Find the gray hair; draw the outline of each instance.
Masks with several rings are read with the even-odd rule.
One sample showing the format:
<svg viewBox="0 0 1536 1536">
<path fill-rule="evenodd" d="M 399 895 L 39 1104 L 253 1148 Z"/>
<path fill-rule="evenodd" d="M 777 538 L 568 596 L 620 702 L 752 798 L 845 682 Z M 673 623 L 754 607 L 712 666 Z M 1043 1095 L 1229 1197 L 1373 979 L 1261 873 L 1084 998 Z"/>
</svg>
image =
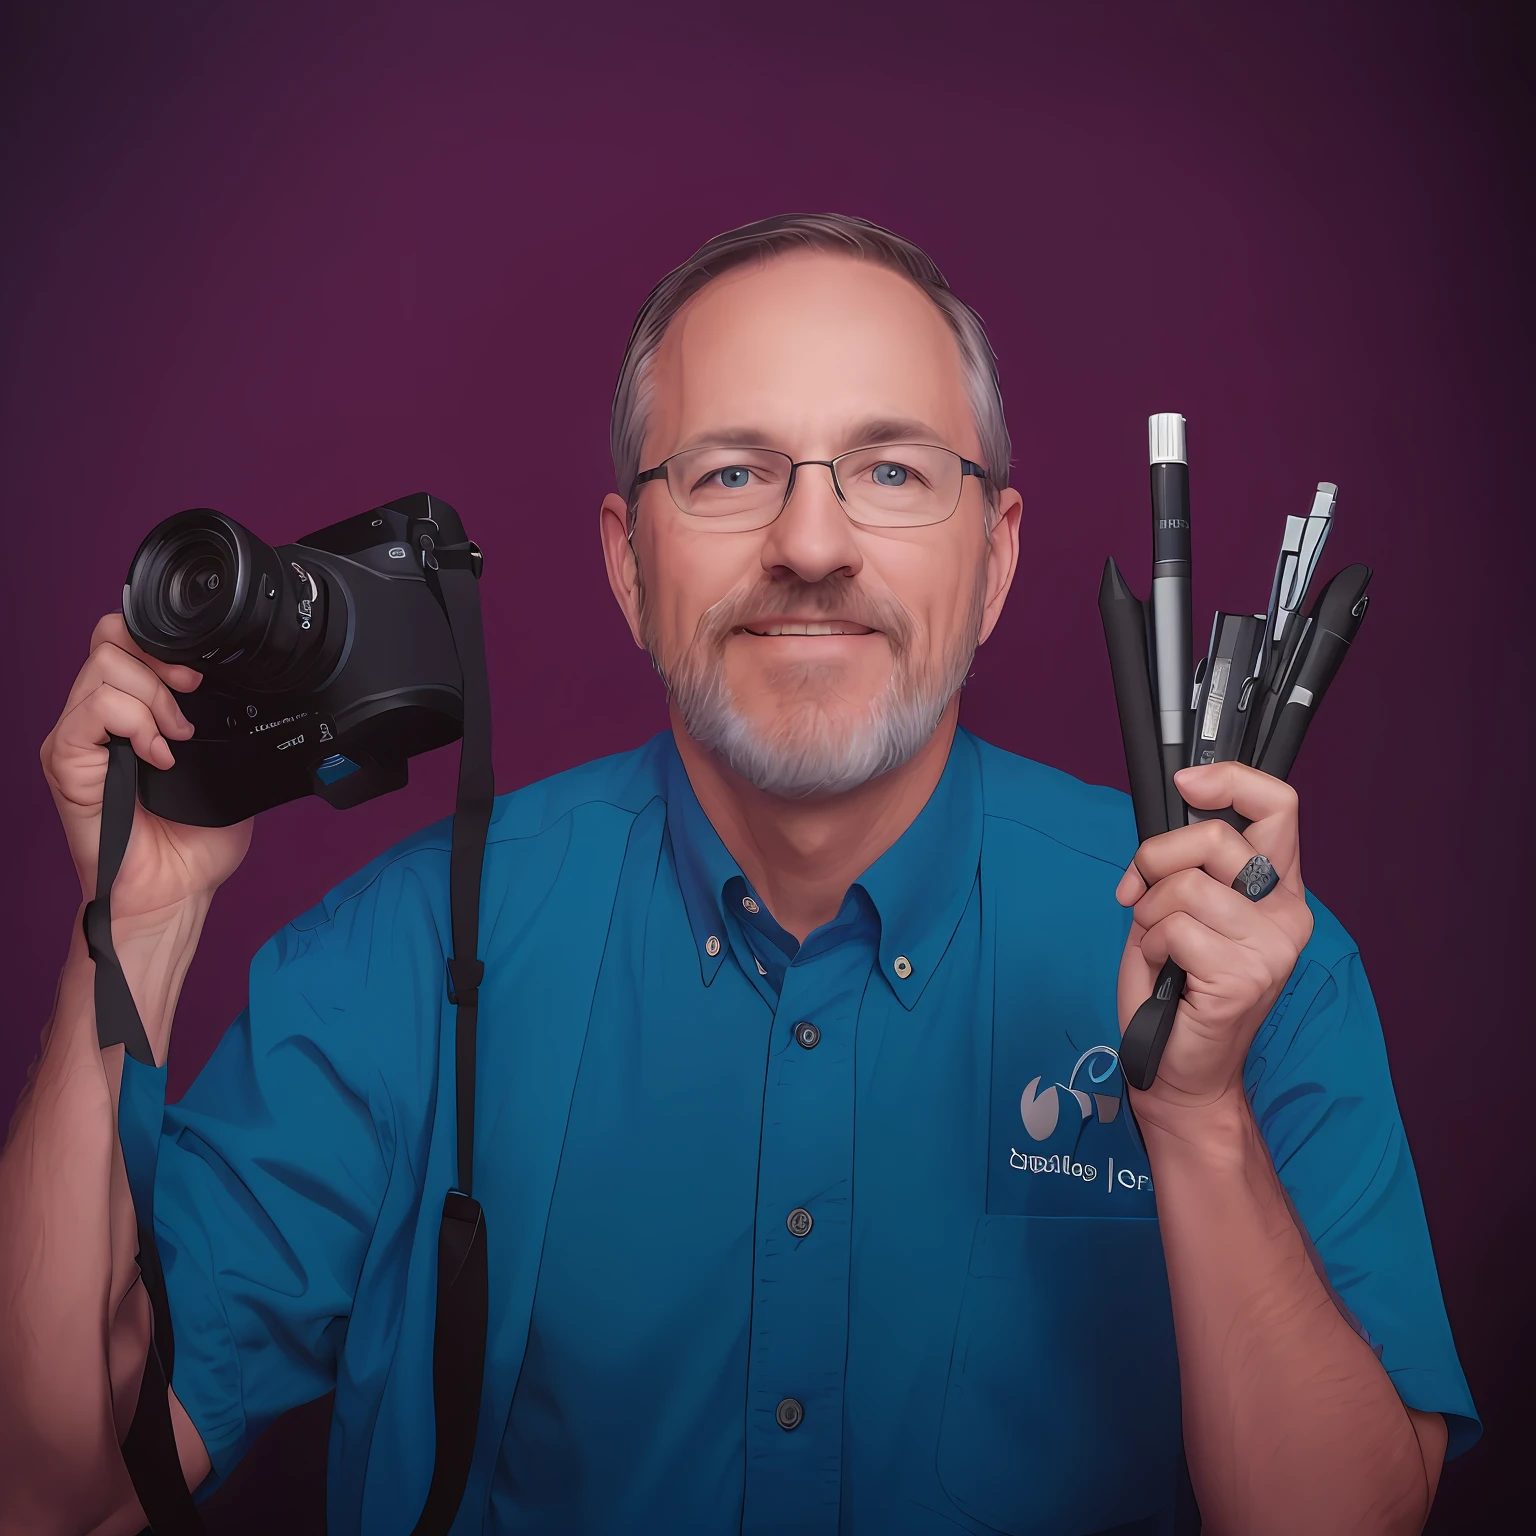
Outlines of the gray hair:
<svg viewBox="0 0 1536 1536">
<path fill-rule="evenodd" d="M 640 310 L 628 342 L 613 398 L 610 441 L 617 486 L 629 501 L 632 523 L 635 510 L 635 488 L 651 399 L 650 368 L 668 325 L 682 307 L 713 279 L 734 268 L 796 249 L 855 255 L 899 273 L 917 285 L 941 311 L 954 334 L 960 350 L 965 385 L 975 419 L 987 477 L 982 483 L 990 526 L 997 513 L 998 494 L 1009 482 L 1011 446 L 999 387 L 996 360 L 979 316 L 955 295 L 932 259 L 916 245 L 871 222 L 841 214 L 790 214 L 759 220 L 716 236 L 656 285 Z"/>
</svg>

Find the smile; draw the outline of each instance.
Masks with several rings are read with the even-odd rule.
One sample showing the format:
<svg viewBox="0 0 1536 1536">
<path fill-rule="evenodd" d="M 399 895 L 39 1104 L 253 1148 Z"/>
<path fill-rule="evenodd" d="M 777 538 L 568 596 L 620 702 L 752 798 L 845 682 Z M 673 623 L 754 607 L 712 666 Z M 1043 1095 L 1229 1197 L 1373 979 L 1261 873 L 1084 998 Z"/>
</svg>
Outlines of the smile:
<svg viewBox="0 0 1536 1536">
<path fill-rule="evenodd" d="M 741 626 L 741 632 L 759 637 L 800 636 L 866 636 L 877 632 L 868 627 L 847 622 L 835 621 L 805 622 L 786 621 L 769 624 Z"/>
</svg>

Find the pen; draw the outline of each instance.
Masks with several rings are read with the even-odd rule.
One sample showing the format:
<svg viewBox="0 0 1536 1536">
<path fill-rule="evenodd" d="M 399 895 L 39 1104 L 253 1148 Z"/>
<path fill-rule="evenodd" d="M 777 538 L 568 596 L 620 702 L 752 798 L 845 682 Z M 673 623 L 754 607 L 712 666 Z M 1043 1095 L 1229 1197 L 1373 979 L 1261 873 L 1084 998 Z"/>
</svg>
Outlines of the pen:
<svg viewBox="0 0 1536 1536">
<path fill-rule="evenodd" d="M 1196 709 L 1191 734 L 1190 762 L 1192 766 L 1239 759 L 1249 717 L 1244 706 L 1246 693 L 1250 693 L 1264 624 L 1263 615 L 1216 612 L 1209 650 L 1197 673 Z M 1249 822 L 1230 807 L 1207 811 L 1190 805 L 1188 821 L 1223 820 L 1243 832 Z"/>
<path fill-rule="evenodd" d="M 1319 482 L 1307 517 L 1288 517 L 1274 576 L 1257 666 L 1247 705 L 1247 724 L 1239 757 L 1243 762 L 1256 763 L 1279 707 L 1278 695 L 1303 637 L 1304 624 L 1292 618 L 1302 605 L 1331 528 L 1338 488 L 1332 482 Z"/>
<path fill-rule="evenodd" d="M 1175 412 L 1150 415 L 1148 424 L 1153 536 L 1153 570 L 1150 597 L 1159 735 L 1169 827 L 1185 825 L 1186 809 L 1172 778 L 1187 762 L 1191 688 L 1191 547 L 1185 417 Z"/>
<path fill-rule="evenodd" d="M 1278 778 L 1287 778 L 1316 710 L 1337 673 L 1362 622 L 1369 602 L 1367 591 L 1373 572 L 1369 566 L 1354 564 L 1338 572 L 1319 593 L 1311 612 L 1306 640 L 1285 680 L 1283 702 L 1256 766 Z"/>
</svg>

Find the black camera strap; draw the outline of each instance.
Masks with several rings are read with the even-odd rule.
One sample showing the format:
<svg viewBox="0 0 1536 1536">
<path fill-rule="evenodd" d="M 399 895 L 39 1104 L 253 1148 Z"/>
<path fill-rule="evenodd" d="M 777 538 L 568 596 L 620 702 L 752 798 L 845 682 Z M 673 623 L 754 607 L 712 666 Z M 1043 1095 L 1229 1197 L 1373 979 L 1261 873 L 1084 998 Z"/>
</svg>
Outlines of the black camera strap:
<svg viewBox="0 0 1536 1536">
<path fill-rule="evenodd" d="M 488 1249 L 483 1211 L 472 1195 L 476 1044 L 479 990 L 485 968 L 478 956 L 481 872 L 495 792 L 491 757 L 490 702 L 478 584 L 482 553 L 466 539 L 456 513 L 444 503 L 419 495 L 400 508 L 413 516 L 412 535 L 429 587 L 447 615 L 463 678 L 463 734 L 449 864 L 451 955 L 447 961 L 447 996 L 455 1006 L 455 1067 L 457 1186 L 446 1193 L 439 1231 L 433 1374 L 436 1444 L 434 1468 L 424 1508 L 410 1536 L 446 1536 L 461 1503 L 473 1459 L 483 1378 L 488 1319 Z M 124 1459 L 153 1536 L 206 1536 L 181 1468 L 168 1406 L 175 1344 L 164 1277 L 153 1233 L 152 1201 L 136 1198 L 140 1273 L 151 1304 L 153 1330 L 134 1416 L 122 1446 Z M 129 741 L 109 736 L 95 899 L 85 907 L 83 923 L 88 949 L 96 966 L 94 998 L 100 1046 L 121 1043 L 136 1062 L 155 1067 L 146 1032 L 112 944 L 110 894 L 131 834 L 136 800 L 136 760 Z"/>
<path fill-rule="evenodd" d="M 135 1198 L 139 1270 L 151 1306 L 152 1332 L 134 1414 L 121 1450 L 136 1493 L 155 1536 L 203 1536 L 204 1529 L 182 1472 L 169 1409 L 169 1387 L 174 1363 L 174 1339 L 162 1268 L 155 1242 L 152 1204 Z M 136 803 L 136 766 L 132 744 L 124 738 L 109 735 L 107 772 L 103 792 L 95 899 L 84 907 L 83 926 L 89 953 L 95 964 L 94 997 L 99 1045 L 123 1044 L 127 1054 L 147 1068 L 155 1065 L 143 1023 L 112 944 L 110 892 L 128 846 Z"/>
<path fill-rule="evenodd" d="M 447 993 L 456 1010 L 455 1052 L 458 1186 L 446 1193 L 440 1225 L 433 1368 L 436 1443 L 434 1469 L 425 1504 L 411 1536 L 446 1536 L 460 1505 L 473 1458 L 483 1378 L 488 1316 L 488 1249 L 483 1211 L 472 1193 L 478 995 L 485 968 L 478 956 L 481 871 L 494 798 L 490 701 L 478 583 L 481 567 L 481 551 L 466 539 L 456 513 L 445 504 L 424 497 L 427 515 L 410 526 L 428 584 L 446 612 L 461 671 L 463 690 L 463 730 L 449 869 L 452 955 L 447 962 Z"/>
</svg>

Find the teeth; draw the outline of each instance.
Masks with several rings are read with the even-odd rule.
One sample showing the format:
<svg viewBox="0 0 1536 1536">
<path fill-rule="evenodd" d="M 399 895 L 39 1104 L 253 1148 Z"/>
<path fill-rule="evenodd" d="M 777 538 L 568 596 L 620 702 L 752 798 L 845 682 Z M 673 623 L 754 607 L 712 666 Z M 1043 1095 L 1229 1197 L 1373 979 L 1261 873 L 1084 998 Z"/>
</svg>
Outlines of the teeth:
<svg viewBox="0 0 1536 1536">
<path fill-rule="evenodd" d="M 867 633 L 865 627 L 842 622 L 821 622 L 817 623 L 787 623 L 769 626 L 750 632 L 765 636 L 800 635 L 813 636 Z"/>
</svg>

